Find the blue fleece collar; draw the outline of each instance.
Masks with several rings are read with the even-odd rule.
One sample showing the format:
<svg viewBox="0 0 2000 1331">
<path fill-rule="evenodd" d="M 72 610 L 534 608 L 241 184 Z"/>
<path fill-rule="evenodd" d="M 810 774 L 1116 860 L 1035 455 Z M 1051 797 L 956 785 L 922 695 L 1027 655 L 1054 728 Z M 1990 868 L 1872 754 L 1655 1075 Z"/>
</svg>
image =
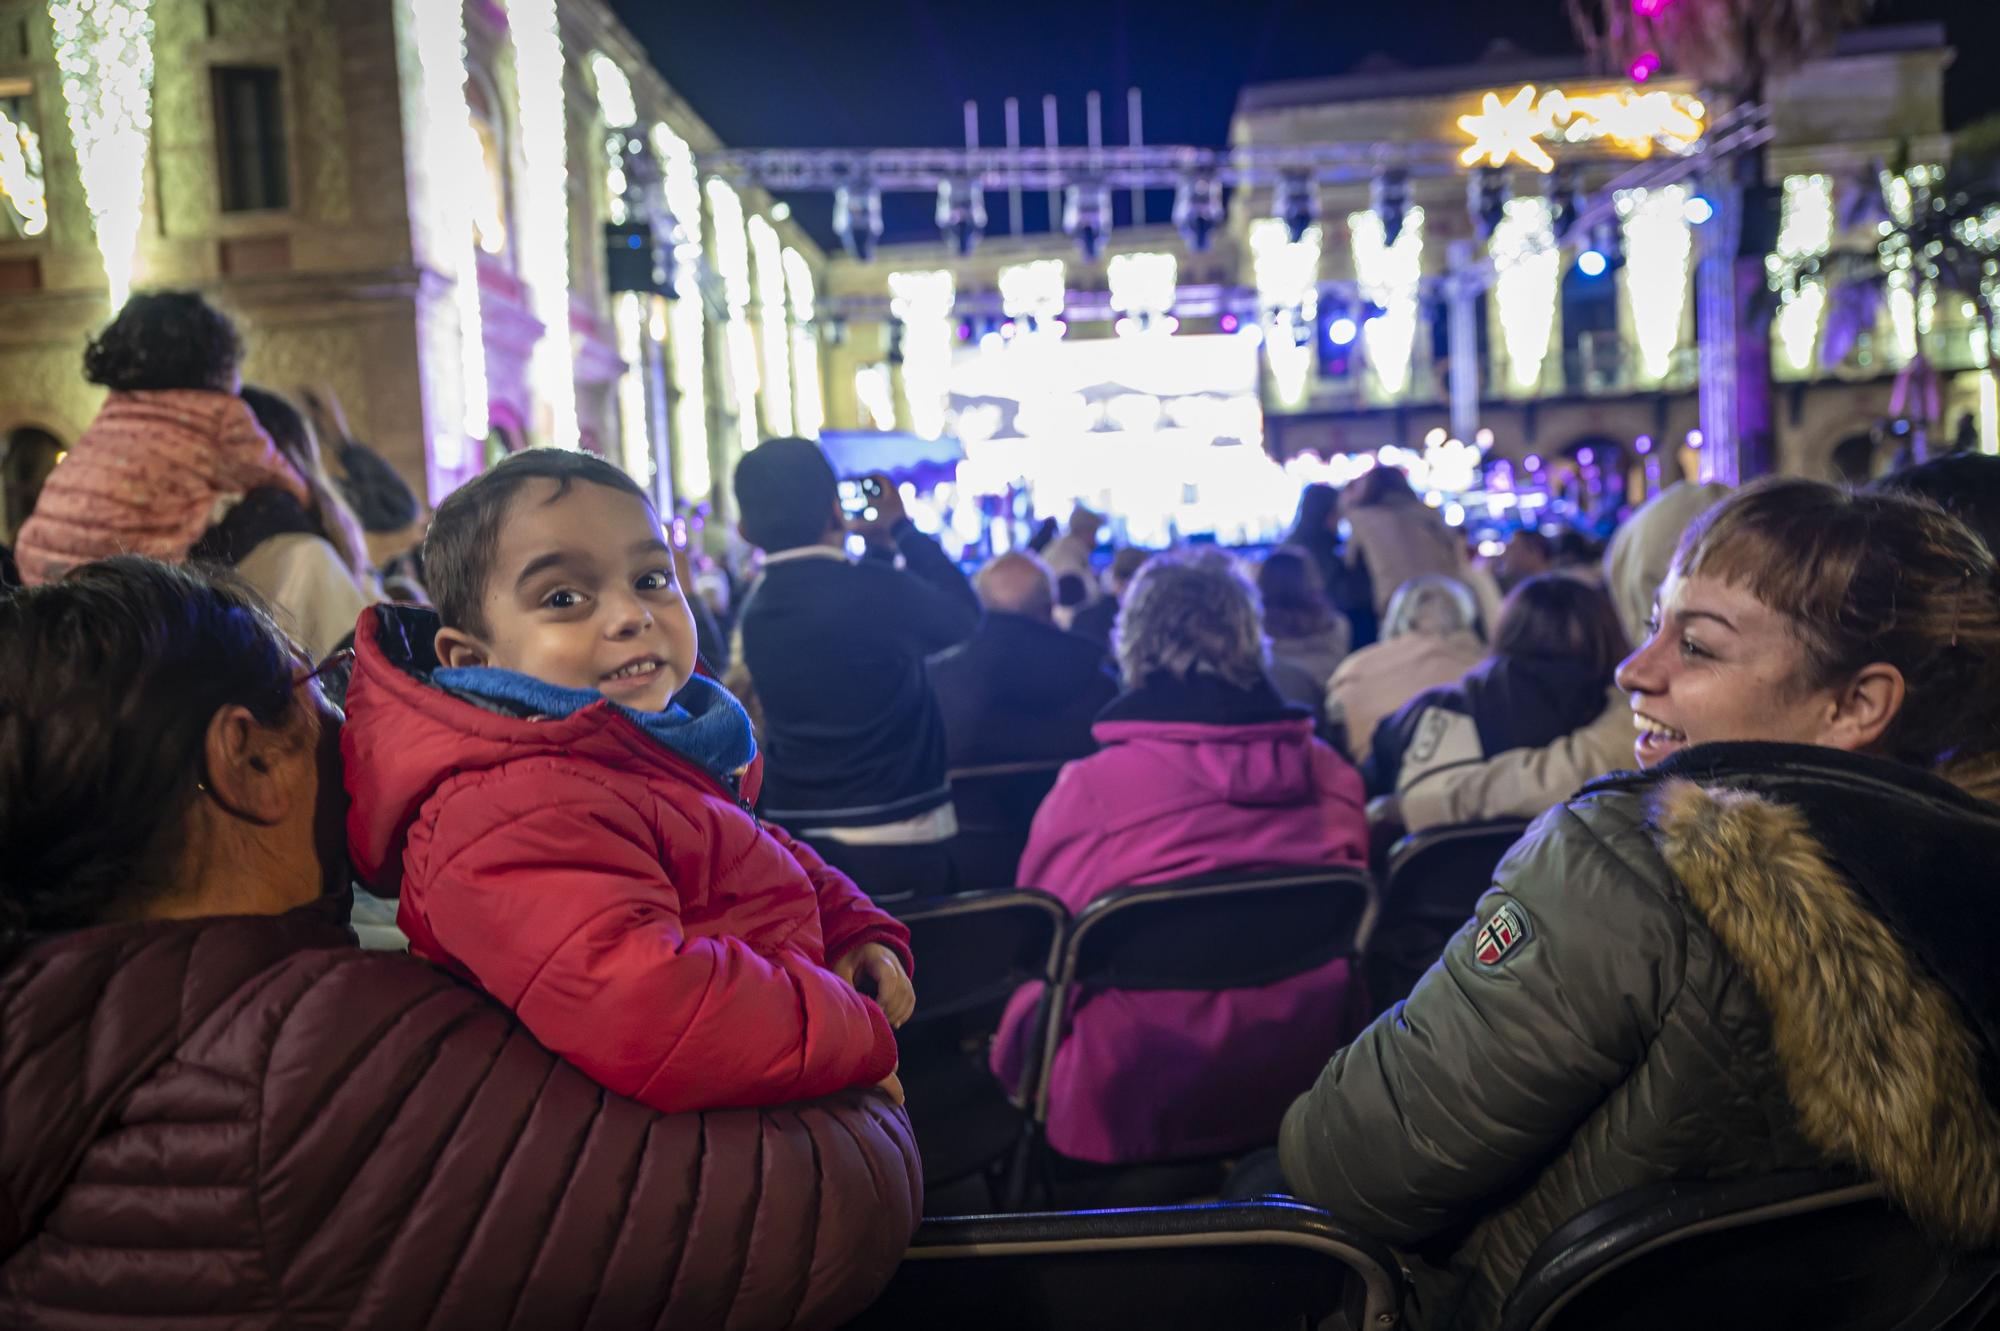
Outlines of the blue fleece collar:
<svg viewBox="0 0 2000 1331">
<path fill-rule="evenodd" d="M 642 712 L 612 701 L 611 706 L 637 723 L 650 737 L 671 751 L 697 764 L 734 791 L 738 776 L 757 755 L 750 720 L 738 700 L 716 681 L 698 674 L 690 678 L 662 711 Z M 564 717 L 607 699 L 596 690 L 561 687 L 518 672 L 492 667 L 437 668 L 430 676 L 437 687 L 524 709 L 543 717 Z"/>
</svg>

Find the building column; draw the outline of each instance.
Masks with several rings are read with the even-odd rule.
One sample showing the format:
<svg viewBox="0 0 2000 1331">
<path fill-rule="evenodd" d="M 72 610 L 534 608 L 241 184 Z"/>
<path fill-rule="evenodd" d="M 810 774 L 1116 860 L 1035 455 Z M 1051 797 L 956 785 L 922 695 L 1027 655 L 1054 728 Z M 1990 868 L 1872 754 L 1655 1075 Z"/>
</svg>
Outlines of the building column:
<svg viewBox="0 0 2000 1331">
<path fill-rule="evenodd" d="M 1474 250 L 1469 241 L 1455 241 L 1449 246 L 1447 286 L 1448 306 L 1449 403 L 1452 436 L 1470 441 L 1478 429 L 1480 414 L 1480 373 L 1477 330 L 1477 301 L 1482 291 L 1473 276 Z"/>
</svg>

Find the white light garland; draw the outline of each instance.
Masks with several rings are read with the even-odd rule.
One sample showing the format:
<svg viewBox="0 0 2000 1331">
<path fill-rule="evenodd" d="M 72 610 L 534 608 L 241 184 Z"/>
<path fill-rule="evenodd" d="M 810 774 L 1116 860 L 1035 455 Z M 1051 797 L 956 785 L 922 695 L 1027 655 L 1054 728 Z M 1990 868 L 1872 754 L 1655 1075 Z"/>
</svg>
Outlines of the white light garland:
<svg viewBox="0 0 2000 1331">
<path fill-rule="evenodd" d="M 49 219 L 44 170 L 38 137 L 29 126 L 17 123 L 0 107 L 0 197 L 5 199 L 19 219 L 21 234 L 26 237 L 39 236 L 46 231 Z"/>
<path fill-rule="evenodd" d="M 792 319 L 791 325 L 795 428 L 801 436 L 816 439 L 824 425 L 824 409 L 817 338 L 813 326 L 816 310 L 813 275 L 807 261 L 798 250 L 787 247 L 782 256 Z"/>
<path fill-rule="evenodd" d="M 758 350 L 747 312 L 752 296 L 746 223 L 738 194 L 727 181 L 711 177 L 705 185 L 716 250 L 715 267 L 722 280 L 728 313 L 724 333 L 727 366 L 725 403 L 739 418 L 739 434 L 746 452 L 760 442 L 756 426 L 755 403 L 759 388 Z"/>
<path fill-rule="evenodd" d="M 1561 271 L 1561 256 L 1554 233 L 1552 204 L 1547 198 L 1536 196 L 1510 199 L 1490 241 L 1490 252 L 1496 268 L 1495 294 L 1509 365 L 1509 384 L 1519 394 L 1533 393 L 1540 385 L 1555 326 Z"/>
<path fill-rule="evenodd" d="M 1830 250 L 1835 230 L 1833 180 L 1829 175 L 1792 175 L 1784 181 L 1780 229 L 1775 252 L 1766 260 L 1772 286 L 1781 301 L 1775 317 L 1775 333 L 1786 364 L 1800 375 L 1811 371 L 1828 295 L 1824 278 L 1806 270 Z"/>
<path fill-rule="evenodd" d="M 938 438 L 943 434 L 948 403 L 952 339 L 951 317 L 955 301 L 955 282 L 949 270 L 891 272 L 888 279 L 892 313 L 901 324 L 904 392 L 912 431 L 923 438 Z"/>
<path fill-rule="evenodd" d="M 629 183 L 626 172 L 624 146 L 627 133 L 637 124 L 639 117 L 636 101 L 629 78 L 615 60 L 601 52 L 592 54 L 590 64 L 601 113 L 606 129 L 606 156 L 605 171 L 607 218 L 611 223 L 622 224 L 629 220 L 625 196 Z"/>
<path fill-rule="evenodd" d="M 1118 322 L 1118 332 L 1170 333 L 1172 327 L 1166 322 L 1177 298 L 1177 262 L 1174 254 L 1161 252 L 1136 252 L 1116 255 L 1109 260 L 1107 273 L 1110 301 L 1114 310 L 1127 317 Z"/>
<path fill-rule="evenodd" d="M 555 0 L 506 0 L 513 44 L 524 183 L 519 195 L 522 266 L 534 312 L 545 328 L 530 361 L 530 377 L 538 398 L 549 413 L 549 441 L 557 447 L 573 449 L 580 446 L 570 316 L 570 253 L 565 78 L 565 61 Z"/>
<path fill-rule="evenodd" d="M 143 213 L 146 156 L 150 137 L 154 26 L 150 0 L 49 0 L 54 43 L 76 156 L 114 310 L 121 308 L 130 292 Z"/>
<path fill-rule="evenodd" d="M 647 419 L 646 369 L 644 341 L 647 334 L 643 297 L 637 293 L 625 292 L 615 296 L 613 314 L 620 355 L 627 367 L 618 384 L 623 467 L 630 476 L 649 491 L 653 493 L 656 467 Z"/>
<path fill-rule="evenodd" d="M 1035 331 L 1045 334 L 1059 334 L 1061 330 L 1055 326 L 1061 321 L 1066 301 L 1066 267 L 1061 259 L 1045 259 L 1003 266 L 998 270 L 997 283 L 1002 299 L 1003 311 L 1009 319 L 1030 321 Z"/>
<path fill-rule="evenodd" d="M 397 13 L 416 56 L 419 93 L 416 104 L 405 108 L 406 129 L 419 147 L 411 166 L 421 175 L 419 215 L 428 221 L 427 262 L 442 266 L 452 281 L 457 323 L 459 430 L 433 426 L 432 459 L 448 472 L 460 466 L 466 438 L 483 440 L 489 429 L 488 390 L 474 220 L 475 201 L 484 187 L 484 162 L 465 92 L 467 73 L 462 6 L 420 0 L 401 0 Z"/>
<path fill-rule="evenodd" d="M 1425 214 L 1420 206 L 1409 210 L 1396 243 L 1389 246 L 1381 219 L 1373 210 L 1350 213 L 1348 220 L 1353 261 L 1361 297 L 1384 310 L 1382 315 L 1365 324 L 1364 341 L 1372 374 L 1383 393 L 1390 398 L 1401 397 L 1409 385 L 1419 318 Z"/>
<path fill-rule="evenodd" d="M 1685 186 L 1673 185 L 1659 188 L 1619 191 L 1614 200 L 1620 223 L 1626 262 L 1623 275 L 1637 352 L 1638 377 L 1648 384 L 1657 384 L 1668 376 L 1681 341 L 1689 291 L 1693 238 L 1685 213 L 1690 194 Z"/>
<path fill-rule="evenodd" d="M 673 239 L 675 300 L 654 300 L 655 325 L 665 324 L 675 397 L 671 428 L 676 494 L 686 502 L 699 502 L 709 496 L 712 484 L 709 456 L 705 368 L 705 315 L 699 280 L 699 265 L 703 254 L 700 223 L 702 192 L 690 145 L 663 122 L 653 127 L 651 139 L 661 164 L 663 194 L 674 223 Z"/>
<path fill-rule="evenodd" d="M 1323 234 L 1317 225 L 1309 227 L 1298 242 L 1291 241 L 1285 221 L 1264 217 L 1252 223 L 1249 234 L 1259 306 L 1265 321 L 1264 348 L 1281 406 L 1302 406 L 1308 395 L 1318 309 L 1317 287 Z"/>
<path fill-rule="evenodd" d="M 762 350 L 762 396 L 765 423 L 773 436 L 791 436 L 794 428 L 786 296 L 781 241 L 775 228 L 762 215 L 752 215 L 748 221 L 748 234 L 754 267 L 757 321 Z"/>
</svg>

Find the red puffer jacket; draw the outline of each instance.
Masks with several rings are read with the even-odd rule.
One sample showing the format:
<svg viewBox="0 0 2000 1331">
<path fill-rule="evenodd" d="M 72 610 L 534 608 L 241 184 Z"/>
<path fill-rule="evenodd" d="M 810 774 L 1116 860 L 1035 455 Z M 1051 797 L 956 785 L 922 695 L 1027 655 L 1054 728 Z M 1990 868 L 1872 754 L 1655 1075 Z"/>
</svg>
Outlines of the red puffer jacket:
<svg viewBox="0 0 2000 1331">
<path fill-rule="evenodd" d="M 780 1109 L 666 1117 L 604 1091 L 539 1047 L 499 1005 L 426 963 L 355 948 L 326 903 L 287 915 L 105 925 L 39 944 L 0 973 L 0 1326 L 112 1331 L 169 1325 L 189 1331 L 295 1328 L 590 1328 L 835 1326 L 865 1306 L 893 1274 L 915 1222 L 920 1170 L 906 1117 L 883 1095 L 864 1091 Z"/>
<path fill-rule="evenodd" d="M 513 1011 L 544 1044 L 613 1090 L 667 1112 L 778 1104 L 876 1083 L 898 1063 L 895 1039 L 880 1009 L 826 968 L 857 945 L 881 941 L 908 959 L 908 931 L 803 845 L 748 813 L 723 786 L 605 702 L 558 719 L 503 716 L 429 684 L 436 619 L 430 612 L 379 606 L 362 614 L 343 737 L 351 849 L 357 874 L 385 894 L 400 892 L 399 922 L 416 954 L 468 976 Z M 753 764 L 743 783 L 746 802 L 754 799 L 762 766 Z"/>
</svg>

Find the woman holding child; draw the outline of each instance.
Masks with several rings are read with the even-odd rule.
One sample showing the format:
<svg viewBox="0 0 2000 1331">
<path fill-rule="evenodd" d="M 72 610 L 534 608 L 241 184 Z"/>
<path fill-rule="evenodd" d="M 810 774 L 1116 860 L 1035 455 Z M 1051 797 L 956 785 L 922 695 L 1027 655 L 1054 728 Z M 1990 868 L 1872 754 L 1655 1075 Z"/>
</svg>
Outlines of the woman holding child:
<svg viewBox="0 0 2000 1331">
<path fill-rule="evenodd" d="M 324 700 L 313 671 L 247 594 L 195 572 L 128 557 L 0 601 L 0 942 L 0 1325 L 58 1327 L 148 1323 L 466 1327 L 836 1326 L 868 1303 L 895 1269 L 915 1222 L 920 1176 L 908 1122 L 890 1098 L 865 1089 L 887 1071 L 861 1060 L 819 1076 L 812 1102 L 666 1114 L 607 1091 L 550 1054 L 500 1003 L 423 960 L 358 950 L 343 923 L 346 895 L 339 713 Z M 811 960 L 831 930 L 802 911 L 773 934 L 754 931 L 732 975 L 785 948 Z M 772 917 L 744 900 L 745 919 Z"/>
</svg>

